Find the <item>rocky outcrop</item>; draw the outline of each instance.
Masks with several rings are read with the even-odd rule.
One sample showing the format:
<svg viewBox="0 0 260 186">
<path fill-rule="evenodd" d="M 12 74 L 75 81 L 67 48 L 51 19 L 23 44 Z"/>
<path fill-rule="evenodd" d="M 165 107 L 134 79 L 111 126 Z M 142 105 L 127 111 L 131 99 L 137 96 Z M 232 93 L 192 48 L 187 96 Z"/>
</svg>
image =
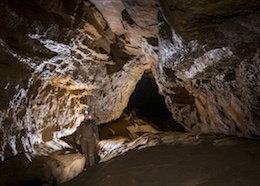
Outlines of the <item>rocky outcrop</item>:
<svg viewBox="0 0 260 186">
<path fill-rule="evenodd" d="M 141 2 L 137 0 L 88 1 L 84 0 L 65 1 L 59 0 L 19 0 L 3 0 L 0 5 L 0 77 L 1 98 L 0 103 L 0 141 L 1 145 L 0 156 L 2 160 L 7 157 L 23 151 L 37 154 L 37 145 L 54 140 L 54 149 L 58 149 L 64 146 L 58 139 L 74 132 L 82 119 L 81 110 L 85 108 L 91 107 L 94 113 L 94 117 L 99 124 L 118 119 L 128 104 L 129 98 L 145 71 L 151 71 L 158 85 L 160 93 L 164 96 L 166 103 L 174 118 L 188 130 L 197 133 L 222 133 L 247 137 L 256 137 L 260 135 L 259 122 L 259 90 L 259 11 L 259 1 L 248 2 L 244 0 L 213 2 L 203 1 L 195 2 L 146 0 Z"/>
<path fill-rule="evenodd" d="M 210 2 L 202 1 L 190 4 L 189 2 L 179 1 L 161 1 L 161 6 L 163 14 L 161 18 L 163 22 L 160 28 L 159 51 L 159 59 L 155 66 L 156 78 L 162 94 L 165 95 L 165 100 L 175 119 L 190 131 L 198 133 L 224 133 L 230 135 L 236 135 L 246 137 L 259 137 L 260 129 L 259 116 L 259 105 L 260 95 L 259 88 L 260 84 L 259 67 L 259 12 L 255 10 L 259 7 L 259 2 L 255 1 L 248 3 L 245 1 L 236 2 L 232 1 Z"/>
</svg>

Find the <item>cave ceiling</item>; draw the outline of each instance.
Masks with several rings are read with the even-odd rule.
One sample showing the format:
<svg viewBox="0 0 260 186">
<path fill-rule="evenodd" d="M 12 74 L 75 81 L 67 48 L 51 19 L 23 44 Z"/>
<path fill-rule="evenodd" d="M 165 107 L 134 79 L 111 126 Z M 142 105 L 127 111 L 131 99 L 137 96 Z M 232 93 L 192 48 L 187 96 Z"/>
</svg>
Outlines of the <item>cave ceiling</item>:
<svg viewBox="0 0 260 186">
<path fill-rule="evenodd" d="M 139 0 L 76 0 L 72 1 L 60 0 L 2 0 L 0 6 L 0 87 L 1 91 L 0 108 L 0 128 L 1 158 L 23 151 L 34 152 L 33 145 L 57 139 L 73 133 L 82 119 L 81 110 L 85 108 L 91 107 L 93 111 L 95 120 L 100 124 L 118 119 L 126 108 L 130 97 L 143 74 L 148 71 L 152 74 L 158 87 L 158 91 L 164 98 L 166 104 L 174 119 L 189 131 L 196 133 L 220 133 L 252 138 L 257 138 L 260 134 L 260 85 L 259 54 L 260 24 L 259 14 L 260 2 L 256 0 L 249 1 L 243 0 L 199 1 Z"/>
</svg>

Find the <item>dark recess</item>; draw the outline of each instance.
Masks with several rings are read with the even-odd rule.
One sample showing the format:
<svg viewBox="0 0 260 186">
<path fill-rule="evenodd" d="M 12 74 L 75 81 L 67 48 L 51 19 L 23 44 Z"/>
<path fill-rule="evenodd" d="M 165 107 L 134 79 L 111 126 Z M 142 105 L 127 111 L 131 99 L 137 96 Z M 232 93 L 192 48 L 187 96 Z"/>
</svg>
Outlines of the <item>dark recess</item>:
<svg viewBox="0 0 260 186">
<path fill-rule="evenodd" d="M 145 120 L 153 123 L 158 126 L 161 130 L 166 131 L 186 131 L 186 129 L 185 129 L 173 119 L 171 113 L 168 109 L 165 103 L 164 98 L 163 96 L 158 93 L 158 88 L 154 79 L 152 78 L 147 74 L 145 74 L 139 82 L 138 82 L 135 90 L 131 96 L 127 107 L 124 112 L 129 112 L 133 110 L 136 112 L 137 116 Z"/>
</svg>

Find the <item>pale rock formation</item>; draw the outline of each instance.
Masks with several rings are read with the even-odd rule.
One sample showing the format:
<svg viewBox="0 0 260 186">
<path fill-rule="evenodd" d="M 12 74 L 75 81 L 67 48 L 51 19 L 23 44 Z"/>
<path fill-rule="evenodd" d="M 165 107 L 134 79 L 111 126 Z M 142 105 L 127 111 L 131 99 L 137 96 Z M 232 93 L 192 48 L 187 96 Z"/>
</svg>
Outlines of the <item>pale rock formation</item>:
<svg viewBox="0 0 260 186">
<path fill-rule="evenodd" d="M 85 164 L 85 157 L 79 153 L 67 154 L 63 154 L 59 152 L 53 153 L 55 154 L 50 155 L 46 162 L 49 168 L 52 173 L 53 178 L 57 184 L 59 184 L 68 181 L 76 176 L 83 171 Z"/>
</svg>

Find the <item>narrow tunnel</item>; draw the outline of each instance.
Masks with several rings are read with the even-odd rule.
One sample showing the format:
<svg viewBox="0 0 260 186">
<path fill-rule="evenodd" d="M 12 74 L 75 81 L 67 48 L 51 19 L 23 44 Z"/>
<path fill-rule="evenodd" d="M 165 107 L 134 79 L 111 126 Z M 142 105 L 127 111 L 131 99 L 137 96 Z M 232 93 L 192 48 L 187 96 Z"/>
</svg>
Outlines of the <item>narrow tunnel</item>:
<svg viewBox="0 0 260 186">
<path fill-rule="evenodd" d="M 125 112 L 135 111 L 138 117 L 147 121 L 151 122 L 159 127 L 161 130 L 166 131 L 179 131 L 183 132 L 187 130 L 174 120 L 171 113 L 168 109 L 165 103 L 164 97 L 158 93 L 158 88 L 153 76 L 148 73 L 145 73 L 140 81 L 137 83 L 135 91 L 133 92 L 131 96 L 127 107 L 125 110 Z"/>
</svg>

